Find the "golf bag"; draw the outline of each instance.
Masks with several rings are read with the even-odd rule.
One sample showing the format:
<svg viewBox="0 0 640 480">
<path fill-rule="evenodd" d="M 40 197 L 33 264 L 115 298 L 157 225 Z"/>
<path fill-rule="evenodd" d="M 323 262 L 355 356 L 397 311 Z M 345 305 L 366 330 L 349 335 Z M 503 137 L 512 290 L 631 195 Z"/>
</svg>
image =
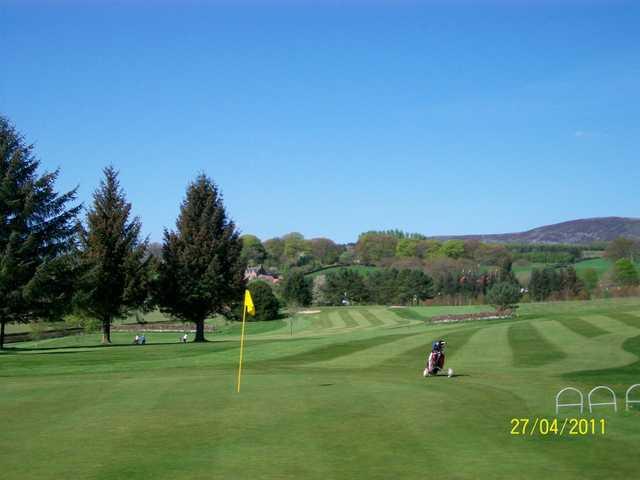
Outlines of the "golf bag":
<svg viewBox="0 0 640 480">
<path fill-rule="evenodd" d="M 425 377 L 429 375 L 437 375 L 439 371 L 443 369 L 445 361 L 444 347 L 446 342 L 440 340 L 433 343 L 433 347 L 428 357 L 426 366 L 423 373 Z"/>
</svg>

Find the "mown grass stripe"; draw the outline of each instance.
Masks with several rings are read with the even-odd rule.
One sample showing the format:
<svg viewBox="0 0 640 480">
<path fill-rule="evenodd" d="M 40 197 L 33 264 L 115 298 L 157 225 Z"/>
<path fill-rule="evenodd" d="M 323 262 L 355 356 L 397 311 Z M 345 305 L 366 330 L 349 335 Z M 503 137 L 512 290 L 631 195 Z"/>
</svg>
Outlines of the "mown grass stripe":
<svg viewBox="0 0 640 480">
<path fill-rule="evenodd" d="M 329 320 L 334 328 L 343 329 L 347 326 L 346 325 L 341 316 L 341 312 L 337 310 L 332 310 L 329 316 Z"/>
<path fill-rule="evenodd" d="M 329 318 L 330 311 L 323 311 L 319 316 L 312 318 L 312 327 L 315 329 L 322 329 L 331 328 L 333 325 Z"/>
<path fill-rule="evenodd" d="M 344 323 L 346 327 L 358 327 L 359 325 L 357 321 L 353 319 L 353 318 L 349 312 L 345 310 L 339 310 L 338 313 L 340 317 Z"/>
<path fill-rule="evenodd" d="M 608 331 L 601 328 L 590 322 L 578 317 L 562 317 L 555 319 L 556 321 L 572 331 L 584 337 L 592 338 L 609 333 Z"/>
<path fill-rule="evenodd" d="M 610 313 L 607 313 L 606 316 L 613 319 L 617 320 L 631 327 L 640 328 L 640 317 L 629 313 L 621 312 L 614 312 Z"/>
<path fill-rule="evenodd" d="M 533 367 L 545 365 L 566 358 L 566 354 L 558 349 L 544 338 L 534 326 L 534 325 L 528 322 L 517 322 L 510 326 L 508 330 L 508 340 L 512 351 L 513 359 L 513 363 L 515 367 Z"/>
<path fill-rule="evenodd" d="M 309 363 L 321 362 L 331 360 L 356 353 L 371 348 L 398 341 L 411 336 L 415 334 L 400 334 L 396 335 L 388 335 L 340 343 L 333 343 L 323 346 L 315 348 L 297 354 L 266 360 L 259 363 L 261 367 L 274 364 L 283 365 L 288 365 L 295 367 Z"/>
<path fill-rule="evenodd" d="M 369 323 L 364 317 L 361 312 L 361 310 L 352 310 L 348 312 L 351 316 L 357 323 L 359 328 L 367 328 L 370 326 Z"/>
<path fill-rule="evenodd" d="M 384 325 L 385 322 L 376 316 L 374 312 L 370 310 L 361 310 L 359 313 L 368 321 L 371 326 L 380 326 Z"/>
<path fill-rule="evenodd" d="M 462 330 L 446 333 L 434 334 L 432 338 L 424 338 L 424 340 L 419 346 L 408 349 L 386 360 L 380 364 L 370 367 L 371 369 L 384 368 L 393 368 L 393 369 L 405 367 L 409 365 L 419 368 L 425 363 L 432 348 L 432 342 L 438 339 L 443 339 L 447 342 L 446 353 L 446 357 L 447 361 L 455 357 L 456 353 L 460 352 L 470 339 L 479 329 L 475 328 L 468 328 Z"/>
<path fill-rule="evenodd" d="M 398 317 L 401 319 L 396 322 L 400 324 L 405 324 L 409 321 L 422 321 L 426 318 L 416 312 L 410 309 L 404 308 L 396 308 L 390 310 Z"/>
</svg>

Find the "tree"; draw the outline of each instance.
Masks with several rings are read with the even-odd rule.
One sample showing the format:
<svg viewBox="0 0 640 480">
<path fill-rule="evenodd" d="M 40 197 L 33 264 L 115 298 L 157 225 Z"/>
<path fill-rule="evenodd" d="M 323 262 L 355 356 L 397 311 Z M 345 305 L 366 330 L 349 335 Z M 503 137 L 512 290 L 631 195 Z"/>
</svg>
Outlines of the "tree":
<svg viewBox="0 0 640 480">
<path fill-rule="evenodd" d="M 386 268 L 374 271 L 368 275 L 364 279 L 367 291 L 368 298 L 372 303 L 380 305 L 390 305 L 398 303 L 398 284 L 397 279 L 399 270 Z"/>
<path fill-rule="evenodd" d="M 338 260 L 343 248 L 336 244 L 332 240 L 325 238 L 316 238 L 309 241 L 312 255 L 321 265 L 330 265 L 336 263 Z"/>
<path fill-rule="evenodd" d="M 242 241 L 242 260 L 249 266 L 255 266 L 263 264 L 267 257 L 267 252 L 258 237 L 251 235 L 244 235 L 240 237 Z"/>
<path fill-rule="evenodd" d="M 344 264 L 350 265 L 354 263 L 355 262 L 355 258 L 356 256 L 353 250 L 351 250 L 347 249 L 341 253 L 338 259 L 339 263 Z"/>
<path fill-rule="evenodd" d="M 397 277 L 398 291 L 398 297 L 399 303 L 404 304 L 412 303 L 422 301 L 433 297 L 433 280 L 421 270 L 409 269 L 404 269 L 399 272 Z"/>
<path fill-rule="evenodd" d="M 398 237 L 393 235 L 374 233 L 369 233 L 361 234 L 355 247 L 355 251 L 362 262 L 367 263 L 378 262 L 383 259 L 388 258 L 393 258 L 396 253 L 396 249 L 398 241 Z"/>
<path fill-rule="evenodd" d="M 162 311 L 182 320 L 196 324 L 195 342 L 205 342 L 204 323 L 209 316 L 217 314 L 229 316 L 235 304 L 241 300 L 245 284 L 244 277 L 245 265 L 241 259 L 242 243 L 234 223 L 227 216 L 221 195 L 215 183 L 202 173 L 188 186 L 186 197 L 181 206 L 175 232 L 165 229 L 162 260 L 158 268 L 158 277 L 155 296 Z"/>
<path fill-rule="evenodd" d="M 283 264 L 284 250 L 284 241 L 280 238 L 267 239 L 263 244 L 267 253 L 267 264 L 274 266 L 279 267 Z"/>
<path fill-rule="evenodd" d="M 624 237 L 618 237 L 608 245 L 605 251 L 605 257 L 615 262 L 615 261 L 626 258 L 633 261 L 640 256 L 640 242 Z"/>
<path fill-rule="evenodd" d="M 417 250 L 418 244 L 425 241 L 411 238 L 404 238 L 399 240 L 398 240 L 396 248 L 396 257 L 418 257 Z"/>
<path fill-rule="evenodd" d="M 326 275 L 326 281 L 323 287 L 322 296 L 325 302 L 330 305 L 342 305 L 344 301 L 351 303 L 362 303 L 368 300 L 368 296 L 367 289 L 362 276 L 357 271 L 349 269 L 342 269 L 337 272 Z"/>
<path fill-rule="evenodd" d="M 487 291 L 486 302 L 495 307 L 500 312 L 504 311 L 504 310 L 516 308 L 521 296 L 520 288 L 516 285 L 510 282 L 499 282 L 494 285 Z"/>
<path fill-rule="evenodd" d="M 634 265 L 629 259 L 623 258 L 615 262 L 614 269 L 614 278 L 617 283 L 622 286 L 634 286 L 639 284 L 640 282 L 638 271 Z"/>
<path fill-rule="evenodd" d="M 442 244 L 441 249 L 441 253 L 446 256 L 450 258 L 457 259 L 462 257 L 465 251 L 465 246 L 464 241 L 460 240 L 447 240 Z"/>
<path fill-rule="evenodd" d="M 265 321 L 277 319 L 279 312 L 279 303 L 276 297 L 273 293 L 271 286 L 267 283 L 261 280 L 251 281 L 247 287 L 251 294 L 255 309 L 256 312 L 254 317 L 247 315 L 247 320 L 252 321 Z"/>
<path fill-rule="evenodd" d="M 289 273 L 284 279 L 282 285 L 282 297 L 289 305 L 296 306 L 309 306 L 312 300 L 312 280 L 305 277 L 302 272 L 295 270 Z"/>
<path fill-rule="evenodd" d="M 58 319 L 67 312 L 70 305 L 73 283 L 74 262 L 72 254 L 75 244 L 75 219 L 81 207 L 69 205 L 76 199 L 76 189 L 59 195 L 54 189 L 58 171 L 38 174 L 40 163 L 34 156 L 32 145 L 28 145 L 6 118 L 0 116 L 0 350 L 4 343 L 5 324 L 12 322 Z"/>
<path fill-rule="evenodd" d="M 111 343 L 111 325 L 114 319 L 126 317 L 133 309 L 143 307 L 149 296 L 150 268 L 151 258 L 146 240 L 140 240 L 141 222 L 137 217 L 131 218 L 131 206 L 119 184 L 117 171 L 111 166 L 104 169 L 104 178 L 93 196 L 93 206 L 87 213 L 85 226 L 80 226 L 80 272 L 76 291 L 74 295 L 74 304 L 82 314 L 100 320 L 102 327 L 102 343 Z"/>
<path fill-rule="evenodd" d="M 294 266 L 303 264 L 305 262 L 304 258 L 311 254 L 311 247 L 302 234 L 296 232 L 292 232 L 283 236 L 282 238 L 284 242 L 284 256 L 288 264 Z"/>
<path fill-rule="evenodd" d="M 595 289 L 598 285 L 599 278 L 596 270 L 592 268 L 587 268 L 582 274 L 582 279 L 585 286 L 588 291 Z"/>
</svg>

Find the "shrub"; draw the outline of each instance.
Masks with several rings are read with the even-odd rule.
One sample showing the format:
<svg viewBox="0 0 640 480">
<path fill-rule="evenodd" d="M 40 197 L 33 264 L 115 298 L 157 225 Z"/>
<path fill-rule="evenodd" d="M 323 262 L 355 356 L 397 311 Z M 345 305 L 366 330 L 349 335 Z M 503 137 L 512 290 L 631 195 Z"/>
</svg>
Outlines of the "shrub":
<svg viewBox="0 0 640 480">
<path fill-rule="evenodd" d="M 278 318 L 279 310 L 279 303 L 272 290 L 271 286 L 267 283 L 260 280 L 249 283 L 248 288 L 252 297 L 256 312 L 255 316 L 247 316 L 247 321 L 261 321 L 274 320 Z"/>
<path fill-rule="evenodd" d="M 281 290 L 283 299 L 290 305 L 303 306 L 309 306 L 312 300 L 312 280 L 305 277 L 303 273 L 299 271 L 291 271 L 285 278 L 283 281 Z"/>
<path fill-rule="evenodd" d="M 639 284 L 640 280 L 638 272 L 633 263 L 628 259 L 624 258 L 617 261 L 614 266 L 614 278 L 617 284 L 624 286 L 634 286 Z"/>
<path fill-rule="evenodd" d="M 501 282 L 496 284 L 488 290 L 486 297 L 487 303 L 494 306 L 499 311 L 503 311 L 507 309 L 516 308 L 521 296 L 520 286 L 509 282 Z"/>
</svg>

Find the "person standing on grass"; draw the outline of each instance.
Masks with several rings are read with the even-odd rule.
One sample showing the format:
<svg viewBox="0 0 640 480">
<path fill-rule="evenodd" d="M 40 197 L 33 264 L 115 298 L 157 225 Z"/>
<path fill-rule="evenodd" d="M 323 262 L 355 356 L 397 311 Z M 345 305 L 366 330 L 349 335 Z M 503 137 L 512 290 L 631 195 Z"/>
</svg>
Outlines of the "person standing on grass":
<svg viewBox="0 0 640 480">
<path fill-rule="evenodd" d="M 182 337 L 182 342 L 186 344 L 187 343 L 188 337 L 187 333 L 185 333 Z"/>
</svg>

